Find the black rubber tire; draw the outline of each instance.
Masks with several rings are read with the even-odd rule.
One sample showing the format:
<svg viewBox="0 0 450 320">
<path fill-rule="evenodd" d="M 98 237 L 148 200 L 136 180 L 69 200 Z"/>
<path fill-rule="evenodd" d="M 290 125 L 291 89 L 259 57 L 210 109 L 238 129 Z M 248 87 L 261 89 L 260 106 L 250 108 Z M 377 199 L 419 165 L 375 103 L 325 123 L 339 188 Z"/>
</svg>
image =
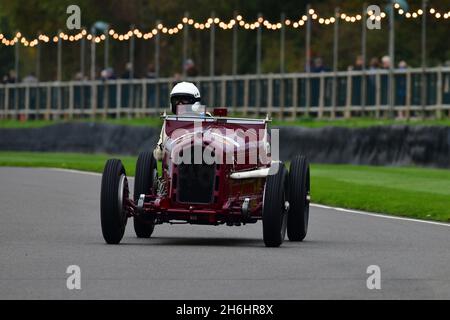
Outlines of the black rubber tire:
<svg viewBox="0 0 450 320">
<path fill-rule="evenodd" d="M 122 175 L 127 175 L 121 161 L 116 159 L 112 159 L 107 161 L 103 171 L 101 187 L 101 201 L 100 205 L 102 234 L 107 244 L 119 244 L 123 237 L 127 221 L 127 216 L 123 208 L 119 208 L 119 185 Z"/>
<path fill-rule="evenodd" d="M 290 205 L 288 217 L 287 231 L 288 237 L 290 241 L 302 241 L 307 236 L 309 217 L 309 201 L 308 197 L 310 193 L 310 173 L 309 162 L 305 156 L 297 156 L 291 163 L 289 177 L 289 188 L 290 192 L 289 197 L 289 203 Z"/>
<path fill-rule="evenodd" d="M 134 191 L 134 200 L 137 205 L 137 203 L 141 194 L 149 195 L 152 187 L 153 187 L 154 177 L 154 170 L 157 170 L 157 163 L 154 157 L 152 152 L 140 152 L 137 162 L 136 169 Z M 145 220 L 145 221 L 141 218 L 134 218 L 134 228 L 137 238 L 150 238 L 154 230 L 154 220 Z M 155 190 L 152 191 L 155 193 Z"/>
<path fill-rule="evenodd" d="M 279 247 L 284 240 L 286 232 L 287 216 L 285 209 L 285 202 L 288 197 L 288 173 L 283 163 L 279 163 L 279 168 L 277 173 L 273 175 L 269 175 L 266 180 L 263 203 L 263 237 L 266 247 Z"/>
</svg>

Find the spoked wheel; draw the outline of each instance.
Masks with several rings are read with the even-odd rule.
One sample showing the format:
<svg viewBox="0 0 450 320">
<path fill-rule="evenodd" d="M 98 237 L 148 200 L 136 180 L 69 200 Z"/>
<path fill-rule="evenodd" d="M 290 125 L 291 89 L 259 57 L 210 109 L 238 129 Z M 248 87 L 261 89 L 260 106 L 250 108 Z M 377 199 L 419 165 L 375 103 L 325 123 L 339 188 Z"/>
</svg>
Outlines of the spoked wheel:
<svg viewBox="0 0 450 320">
<path fill-rule="evenodd" d="M 287 213 L 289 209 L 288 196 L 288 176 L 287 171 L 283 163 L 280 162 L 277 174 L 267 176 L 263 200 L 263 234 L 264 242 L 267 247 L 279 247 L 284 240 L 286 234 L 287 220 Z"/>
<path fill-rule="evenodd" d="M 156 193 L 156 183 L 158 176 L 156 160 L 151 152 L 144 152 L 139 155 L 136 167 L 136 171 L 134 193 L 134 200 L 137 205 L 141 193 L 149 196 L 150 192 Z M 134 217 L 134 226 L 135 232 L 138 238 L 150 238 L 154 230 L 154 219 L 147 219 L 143 217 Z"/>
<path fill-rule="evenodd" d="M 102 178 L 101 191 L 101 219 L 102 233 L 105 240 L 108 244 L 118 244 L 122 239 L 124 234 L 127 221 L 127 213 L 125 209 L 126 205 L 126 200 L 129 196 L 129 188 L 125 170 L 121 161 L 114 159 L 112 160 L 108 160 L 105 166 Z"/>
<path fill-rule="evenodd" d="M 306 236 L 308 228 L 309 218 L 310 192 L 310 170 L 308 161 L 305 156 L 297 156 L 291 163 L 289 177 L 289 185 L 290 191 L 289 198 L 290 208 L 288 218 L 287 230 L 289 241 L 302 241 Z"/>
</svg>

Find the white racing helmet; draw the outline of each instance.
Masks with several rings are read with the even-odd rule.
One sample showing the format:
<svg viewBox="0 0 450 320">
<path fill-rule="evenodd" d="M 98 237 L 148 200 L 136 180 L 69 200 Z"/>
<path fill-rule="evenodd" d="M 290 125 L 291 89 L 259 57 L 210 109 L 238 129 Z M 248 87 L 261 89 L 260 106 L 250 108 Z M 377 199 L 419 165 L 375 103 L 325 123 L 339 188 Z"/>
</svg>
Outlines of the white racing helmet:
<svg viewBox="0 0 450 320">
<path fill-rule="evenodd" d="M 200 106 L 201 97 L 200 92 L 196 86 L 192 83 L 186 82 L 181 82 L 174 86 L 170 95 L 170 99 L 172 111 L 175 115 L 177 112 L 177 104 L 189 105 L 187 104 L 192 105 L 193 111 Z"/>
</svg>

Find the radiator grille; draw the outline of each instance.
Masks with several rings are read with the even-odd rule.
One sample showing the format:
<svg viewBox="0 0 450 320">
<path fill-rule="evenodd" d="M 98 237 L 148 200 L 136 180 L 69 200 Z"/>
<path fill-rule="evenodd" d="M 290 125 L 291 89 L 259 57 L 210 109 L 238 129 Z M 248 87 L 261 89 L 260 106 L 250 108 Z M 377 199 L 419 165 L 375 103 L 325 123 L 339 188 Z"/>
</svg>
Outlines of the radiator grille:
<svg viewBox="0 0 450 320">
<path fill-rule="evenodd" d="M 213 195 L 216 171 L 216 165 L 198 164 L 180 164 L 178 168 L 178 201 L 184 203 L 200 203 L 205 204 L 213 202 Z"/>
</svg>

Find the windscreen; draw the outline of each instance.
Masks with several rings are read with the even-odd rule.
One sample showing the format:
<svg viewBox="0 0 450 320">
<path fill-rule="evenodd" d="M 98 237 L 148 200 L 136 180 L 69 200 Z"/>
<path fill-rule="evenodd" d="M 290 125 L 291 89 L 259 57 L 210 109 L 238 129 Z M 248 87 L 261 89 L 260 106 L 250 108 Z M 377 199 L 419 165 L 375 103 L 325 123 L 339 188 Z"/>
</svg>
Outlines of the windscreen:
<svg viewBox="0 0 450 320">
<path fill-rule="evenodd" d="M 206 106 L 197 104 L 193 104 L 181 105 L 181 104 L 177 106 L 177 115 L 180 116 L 205 116 L 206 114 Z"/>
</svg>

